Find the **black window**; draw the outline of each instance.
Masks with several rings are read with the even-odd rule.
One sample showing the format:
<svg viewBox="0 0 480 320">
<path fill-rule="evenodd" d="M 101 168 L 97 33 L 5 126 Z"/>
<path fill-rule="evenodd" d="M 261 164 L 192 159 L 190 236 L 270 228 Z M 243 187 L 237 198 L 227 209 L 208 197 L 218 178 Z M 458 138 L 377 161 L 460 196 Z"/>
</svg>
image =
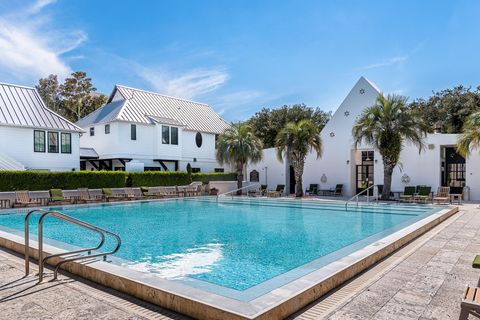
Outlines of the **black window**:
<svg viewBox="0 0 480 320">
<path fill-rule="evenodd" d="M 203 138 L 201 133 L 199 132 L 197 132 L 195 139 L 197 147 L 200 148 L 202 146 Z"/>
<path fill-rule="evenodd" d="M 105 134 L 109 134 L 110 132 L 110 124 L 106 124 L 105 127 Z"/>
<path fill-rule="evenodd" d="M 169 144 L 170 142 L 170 127 L 168 126 L 162 126 L 162 143 L 165 144 Z"/>
<path fill-rule="evenodd" d="M 224 168 L 216 168 L 215 167 L 214 172 L 224 172 Z"/>
<path fill-rule="evenodd" d="M 34 130 L 34 152 L 45 152 L 45 131 L 40 131 Z"/>
<path fill-rule="evenodd" d="M 94 136 L 95 134 L 95 129 L 96 128 L 92 127 L 90 129 L 90 136 Z"/>
<path fill-rule="evenodd" d="M 192 169 L 192 173 L 197 173 L 201 172 L 201 168 L 195 167 L 193 168 Z"/>
<path fill-rule="evenodd" d="M 65 153 L 68 154 L 72 153 L 71 138 L 71 133 L 61 133 L 61 153 Z"/>
<path fill-rule="evenodd" d="M 58 132 L 50 132 L 49 130 L 48 135 L 48 152 L 51 153 L 58 153 L 59 151 L 59 145 L 58 136 Z"/>
<path fill-rule="evenodd" d="M 178 145 L 178 128 L 176 127 L 171 127 L 171 144 L 174 145 Z"/>
<path fill-rule="evenodd" d="M 131 126 L 131 140 L 135 140 L 137 139 L 136 126 L 137 125 L 133 124 Z"/>
</svg>

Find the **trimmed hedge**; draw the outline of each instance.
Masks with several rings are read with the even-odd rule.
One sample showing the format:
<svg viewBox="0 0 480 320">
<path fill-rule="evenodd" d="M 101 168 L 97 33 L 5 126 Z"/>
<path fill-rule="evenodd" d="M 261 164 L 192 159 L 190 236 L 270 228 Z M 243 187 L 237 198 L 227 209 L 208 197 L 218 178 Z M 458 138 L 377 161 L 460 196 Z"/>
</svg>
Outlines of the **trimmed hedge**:
<svg viewBox="0 0 480 320">
<path fill-rule="evenodd" d="M 232 181 L 236 180 L 236 173 L 192 173 L 191 179 L 187 172 L 179 171 L 173 172 L 167 171 L 133 172 L 111 171 L 87 171 L 65 172 L 17 171 L 0 171 L 0 191 L 31 190 L 31 191 L 42 190 L 48 190 L 53 188 L 66 189 L 75 189 L 83 187 L 90 188 L 110 188 L 130 186 L 136 187 L 145 186 L 161 186 L 186 185 L 194 181 L 201 181 L 205 183 L 212 181 Z"/>
<path fill-rule="evenodd" d="M 66 189 L 74 189 L 84 187 L 90 188 L 115 187 L 121 187 L 125 186 L 127 173 L 116 171 L 95 171 L 57 172 L 23 171 L 0 171 L 0 191 L 31 190 L 31 191 L 40 190 L 48 190 L 53 188 Z"/>
<path fill-rule="evenodd" d="M 145 186 L 145 187 L 156 186 L 188 185 L 191 182 L 188 176 L 188 173 L 183 171 L 149 171 L 145 172 L 133 172 L 129 173 L 129 181 L 126 186 L 138 187 Z"/>
<path fill-rule="evenodd" d="M 188 171 L 151 171 L 149 172 L 129 173 L 129 176 L 127 184 L 128 186 L 137 187 L 146 186 L 144 187 L 155 186 L 162 186 L 185 185 L 189 184 L 193 181 L 200 181 L 207 184 L 210 181 L 236 181 L 237 177 L 236 173 L 192 173 L 190 178 Z"/>
</svg>

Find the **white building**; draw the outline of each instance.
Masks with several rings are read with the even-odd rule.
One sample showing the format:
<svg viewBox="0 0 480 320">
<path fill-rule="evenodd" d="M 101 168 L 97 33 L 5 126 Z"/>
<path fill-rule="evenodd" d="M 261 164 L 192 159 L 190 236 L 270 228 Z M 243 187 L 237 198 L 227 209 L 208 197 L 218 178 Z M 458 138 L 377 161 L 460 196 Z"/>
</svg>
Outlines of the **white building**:
<svg viewBox="0 0 480 320">
<path fill-rule="evenodd" d="M 380 154 L 370 146 L 360 146 L 356 150 L 353 144 L 352 127 L 357 117 L 363 112 L 364 108 L 373 105 L 377 96 L 382 91 L 370 81 L 362 77 L 348 94 L 331 119 L 322 130 L 321 135 L 323 146 L 323 155 L 321 159 L 317 159 L 315 154 L 309 154 L 306 161 L 303 182 L 305 189 L 310 184 L 319 184 L 319 189 L 328 190 L 338 184 L 344 184 L 343 196 L 352 196 L 363 190 L 366 185 L 383 185 L 383 166 Z M 406 185 L 430 185 L 434 191 L 440 186 L 450 186 L 453 193 L 460 193 L 464 189 L 464 196 L 473 200 L 480 200 L 480 172 L 476 169 L 480 167 L 480 155 L 476 153 L 466 160 L 455 152 L 457 134 L 429 134 L 425 140 L 427 147 L 420 155 L 417 148 L 407 143 L 402 150 L 399 164 L 395 169 L 392 179 L 392 191 L 402 191 Z M 273 148 L 264 150 L 264 160 L 257 164 L 248 166 L 248 174 L 254 170 L 259 173 L 260 183 L 268 185 L 271 190 L 278 184 L 285 184 L 287 192 L 294 193 L 295 182 L 289 164 L 278 162 Z"/>
<path fill-rule="evenodd" d="M 218 165 L 215 156 L 215 143 L 217 135 L 222 133 L 229 125 L 208 105 L 118 85 L 116 85 L 106 105 L 77 122 L 87 133 L 80 139 L 81 149 L 81 168 L 88 170 L 96 170 L 100 169 L 111 170 L 185 170 L 189 162 L 195 172 L 202 172 L 223 171 L 223 167 Z"/>
<path fill-rule="evenodd" d="M 0 83 L 0 170 L 38 170 L 61 171 L 79 170 L 79 141 L 82 129 L 50 110 L 44 104 L 38 92 L 33 88 Z"/>
</svg>

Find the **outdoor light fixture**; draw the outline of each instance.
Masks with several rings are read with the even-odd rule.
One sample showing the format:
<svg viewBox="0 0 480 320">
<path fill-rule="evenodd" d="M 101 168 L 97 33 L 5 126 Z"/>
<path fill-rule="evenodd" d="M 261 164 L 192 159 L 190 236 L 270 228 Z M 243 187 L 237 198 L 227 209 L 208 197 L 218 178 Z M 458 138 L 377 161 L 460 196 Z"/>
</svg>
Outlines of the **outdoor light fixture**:
<svg viewBox="0 0 480 320">
<path fill-rule="evenodd" d="M 326 183 L 327 181 L 327 176 L 324 174 L 322 174 L 322 176 L 320 180 L 322 183 Z"/>
</svg>

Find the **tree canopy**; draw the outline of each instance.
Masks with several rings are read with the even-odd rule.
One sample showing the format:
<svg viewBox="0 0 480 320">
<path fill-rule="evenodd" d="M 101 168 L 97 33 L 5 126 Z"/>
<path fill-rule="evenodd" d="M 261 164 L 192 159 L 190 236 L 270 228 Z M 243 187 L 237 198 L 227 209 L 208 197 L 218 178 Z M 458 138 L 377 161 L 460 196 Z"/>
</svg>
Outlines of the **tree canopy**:
<svg viewBox="0 0 480 320">
<path fill-rule="evenodd" d="M 322 129 L 331 117 L 331 112 L 327 112 L 323 111 L 318 108 L 307 107 L 305 104 L 296 104 L 291 106 L 285 105 L 279 108 L 264 108 L 260 111 L 256 113 L 247 121 L 259 139 L 262 141 L 265 148 L 270 148 L 275 146 L 275 140 L 279 132 L 285 127 L 287 123 L 297 123 L 298 121 L 307 119 L 312 121 L 318 128 L 319 132 Z"/>
<path fill-rule="evenodd" d="M 364 142 L 378 150 L 382 157 L 384 168 L 384 183 L 382 199 L 388 199 L 390 194 L 393 170 L 398 163 L 403 145 L 404 141 L 409 141 L 418 147 L 420 151 L 424 148 L 424 139 L 426 135 L 426 126 L 421 118 L 407 106 L 407 97 L 396 95 L 391 95 L 385 96 L 381 93 L 377 98 L 374 105 L 366 108 L 357 120 L 352 129 L 352 134 L 354 139 L 355 147 Z"/>
<path fill-rule="evenodd" d="M 434 92 L 432 96 L 427 99 L 418 99 L 409 104 L 425 122 L 428 127 L 429 132 L 437 131 L 443 133 L 460 133 L 465 122 L 469 115 L 480 110 L 480 86 L 473 90 L 471 88 L 460 85 L 450 89 L 446 89 L 438 92 Z"/>
<path fill-rule="evenodd" d="M 92 85 L 92 79 L 88 77 L 85 72 L 78 71 L 72 73 L 70 77 L 66 78 L 62 84 L 59 83 L 56 75 L 50 75 L 46 78 L 40 79 L 36 87 L 46 106 L 53 111 L 58 113 L 68 119 L 74 122 L 94 111 L 106 103 L 107 99 L 105 95 L 96 92 L 96 88 Z"/>
<path fill-rule="evenodd" d="M 305 161 L 307 156 L 310 151 L 315 151 L 319 159 L 322 154 L 322 143 L 318 126 L 313 123 L 310 119 L 305 119 L 297 122 L 298 123 L 291 122 L 286 124 L 286 125 L 278 134 L 276 138 L 276 144 L 277 158 L 282 161 L 284 154 L 293 167 L 296 184 L 296 197 L 303 197 L 303 176 Z"/>
</svg>

